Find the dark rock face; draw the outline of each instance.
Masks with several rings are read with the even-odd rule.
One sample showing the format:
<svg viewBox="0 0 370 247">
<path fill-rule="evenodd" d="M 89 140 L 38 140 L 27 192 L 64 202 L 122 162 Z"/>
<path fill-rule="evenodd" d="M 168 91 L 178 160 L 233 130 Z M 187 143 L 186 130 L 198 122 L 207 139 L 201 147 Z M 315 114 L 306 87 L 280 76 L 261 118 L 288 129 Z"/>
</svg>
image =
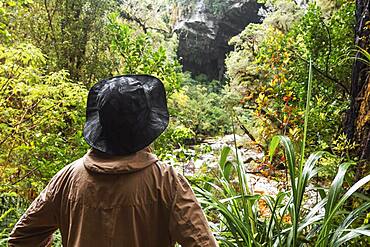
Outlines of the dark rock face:
<svg viewBox="0 0 370 247">
<path fill-rule="evenodd" d="M 198 1 L 193 11 L 186 17 L 182 16 L 173 29 L 179 36 L 179 41 L 178 56 L 180 57 L 184 70 L 192 72 L 192 76 L 202 74 L 207 75 L 209 79 L 216 79 L 221 80 L 224 73 L 224 60 L 227 52 L 233 50 L 228 44 L 229 39 L 239 33 L 250 23 L 258 23 L 262 18 L 257 14 L 261 6 L 254 0 L 241 0 L 239 1 L 230 1 L 230 5 L 226 9 L 220 16 L 213 15 L 207 8 L 203 1 Z"/>
</svg>

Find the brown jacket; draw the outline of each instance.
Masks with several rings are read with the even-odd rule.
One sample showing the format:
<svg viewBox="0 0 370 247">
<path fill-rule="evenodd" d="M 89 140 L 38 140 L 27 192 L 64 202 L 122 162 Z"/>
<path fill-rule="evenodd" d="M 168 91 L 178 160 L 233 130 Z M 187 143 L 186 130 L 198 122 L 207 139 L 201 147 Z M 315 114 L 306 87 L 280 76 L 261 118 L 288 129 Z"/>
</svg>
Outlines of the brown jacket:
<svg viewBox="0 0 370 247">
<path fill-rule="evenodd" d="M 36 200 L 32 204 L 13 229 L 9 242 L 9 246 L 47 246 L 50 241 L 52 233 L 59 228 L 62 235 L 63 247 L 103 247 L 107 246 L 140 247 L 165 247 L 174 246 L 176 241 L 184 247 L 196 246 L 203 247 L 209 247 L 218 246 L 210 230 L 206 219 L 186 179 L 175 171 L 172 167 L 160 164 L 155 156 L 150 153 L 147 148 L 133 155 L 110 158 L 103 158 L 92 151 L 88 152 L 84 157 L 67 166 L 57 173 Z"/>
</svg>

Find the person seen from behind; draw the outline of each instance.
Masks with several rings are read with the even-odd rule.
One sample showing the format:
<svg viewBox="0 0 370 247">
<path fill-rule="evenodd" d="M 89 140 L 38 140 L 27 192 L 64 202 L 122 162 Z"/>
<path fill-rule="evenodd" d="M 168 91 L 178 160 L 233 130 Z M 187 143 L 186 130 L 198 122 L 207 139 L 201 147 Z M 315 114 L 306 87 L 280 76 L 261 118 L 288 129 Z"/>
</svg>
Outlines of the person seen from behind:
<svg viewBox="0 0 370 247">
<path fill-rule="evenodd" d="M 114 77 L 100 81 L 90 89 L 87 104 L 84 138 L 91 148 L 83 157 L 68 165 L 58 172 L 15 225 L 8 242 L 9 247 L 37 246 L 51 246 L 53 232 L 60 229 L 63 247 L 114 247 L 118 246 L 129 247 L 171 247 L 178 243 L 183 247 L 211 247 L 218 246 L 210 230 L 204 214 L 191 188 L 185 178 L 176 172 L 173 167 L 161 164 L 148 146 L 168 127 L 169 118 L 164 87 L 160 79 L 147 75 L 128 75 Z"/>
</svg>

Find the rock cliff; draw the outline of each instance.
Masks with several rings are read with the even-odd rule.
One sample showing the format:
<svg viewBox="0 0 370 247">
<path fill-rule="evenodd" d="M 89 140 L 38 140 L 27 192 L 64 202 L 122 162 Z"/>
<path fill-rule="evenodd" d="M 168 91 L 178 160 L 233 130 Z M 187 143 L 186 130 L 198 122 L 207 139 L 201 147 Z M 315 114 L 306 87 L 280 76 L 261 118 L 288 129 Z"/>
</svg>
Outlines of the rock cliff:
<svg viewBox="0 0 370 247">
<path fill-rule="evenodd" d="M 258 14 L 260 7 L 256 0 L 229 0 L 221 13 L 215 14 L 209 9 L 209 5 L 202 0 L 196 2 L 194 7 L 188 14 L 182 14 L 176 24 L 173 30 L 179 35 L 179 41 L 178 56 L 180 57 L 184 70 L 192 72 L 193 76 L 200 74 L 205 74 L 210 79 L 222 79 L 224 72 L 224 61 L 226 54 L 233 48 L 228 45 L 229 39 L 239 33 L 250 23 L 256 23 L 260 22 L 261 18 Z"/>
</svg>

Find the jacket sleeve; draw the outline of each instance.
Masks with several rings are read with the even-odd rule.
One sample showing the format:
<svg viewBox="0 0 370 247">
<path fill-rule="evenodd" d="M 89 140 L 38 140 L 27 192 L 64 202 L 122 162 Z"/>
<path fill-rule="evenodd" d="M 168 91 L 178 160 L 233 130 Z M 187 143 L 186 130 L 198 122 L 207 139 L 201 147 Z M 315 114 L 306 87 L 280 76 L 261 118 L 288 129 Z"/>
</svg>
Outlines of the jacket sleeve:
<svg viewBox="0 0 370 247">
<path fill-rule="evenodd" d="M 53 193 L 53 188 L 55 183 L 56 175 L 48 185 L 41 193 L 32 203 L 16 224 L 11 232 L 8 244 L 9 247 L 47 246 L 51 246 L 52 239 L 52 235 L 54 231 L 58 229 L 57 216 L 56 217 L 57 211 L 55 205 Z"/>
<path fill-rule="evenodd" d="M 208 223 L 202 210 L 190 186 L 184 177 L 180 174 L 176 174 L 174 180 L 175 186 L 175 190 L 172 205 L 170 219 L 170 234 L 173 241 L 179 243 L 183 247 L 217 247 L 218 245 L 210 230 Z"/>
</svg>

